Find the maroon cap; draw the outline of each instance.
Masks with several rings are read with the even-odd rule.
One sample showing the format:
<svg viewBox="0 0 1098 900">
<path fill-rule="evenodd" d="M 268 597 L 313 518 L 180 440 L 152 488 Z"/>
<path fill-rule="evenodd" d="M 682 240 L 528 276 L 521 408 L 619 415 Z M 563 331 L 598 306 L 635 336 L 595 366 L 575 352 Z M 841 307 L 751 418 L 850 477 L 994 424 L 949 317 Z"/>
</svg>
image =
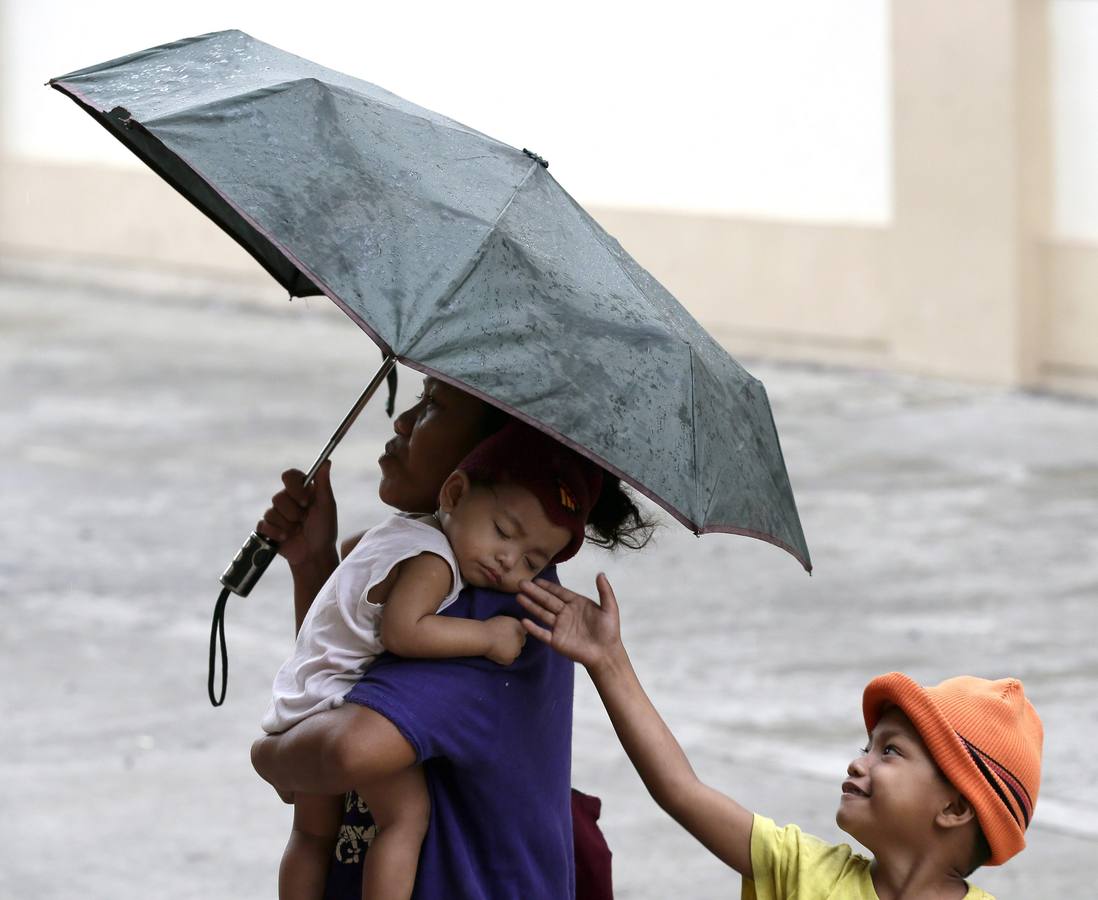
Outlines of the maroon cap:
<svg viewBox="0 0 1098 900">
<path fill-rule="evenodd" d="M 572 539 L 550 562 L 556 564 L 566 561 L 576 554 L 582 544 L 588 516 L 601 491 L 603 474 L 601 468 L 551 437 L 524 423 L 514 420 L 475 447 L 459 465 L 458 469 L 473 477 L 489 480 L 504 479 L 528 489 L 537 497 L 550 521 L 571 531 Z"/>
</svg>

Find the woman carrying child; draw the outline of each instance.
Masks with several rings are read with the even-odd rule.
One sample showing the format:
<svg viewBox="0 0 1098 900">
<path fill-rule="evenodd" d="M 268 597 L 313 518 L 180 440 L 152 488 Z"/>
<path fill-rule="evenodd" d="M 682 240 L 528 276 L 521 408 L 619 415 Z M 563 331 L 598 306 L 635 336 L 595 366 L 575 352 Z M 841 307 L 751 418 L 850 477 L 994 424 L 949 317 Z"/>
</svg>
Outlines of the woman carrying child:
<svg viewBox="0 0 1098 900">
<path fill-rule="evenodd" d="M 314 714 L 340 706 L 367 666 L 385 651 L 412 658 L 484 657 L 503 667 L 515 662 L 525 642 L 525 631 L 515 617 L 500 614 L 483 621 L 437 615 L 455 602 L 464 584 L 514 595 L 520 582 L 572 557 L 582 545 L 588 513 L 601 492 L 602 475 L 599 467 L 531 427 L 513 421 L 476 447 L 443 482 L 436 512 L 430 515 L 393 515 L 368 532 L 328 580 L 300 628 L 295 651 L 276 675 L 273 698 L 261 727 L 270 734 L 283 732 Z M 364 867 L 363 897 L 401 900 L 412 895 L 421 842 L 427 829 L 430 804 L 421 768 L 416 766 L 355 788 L 372 811 L 377 831 Z M 299 839 L 289 842 L 280 873 L 281 898 L 320 897 L 342 816 L 343 796 L 297 794 L 293 830 L 316 840 L 305 846 Z"/>
<path fill-rule="evenodd" d="M 406 659 L 384 654 L 349 692 L 345 705 L 310 716 L 283 734 L 260 739 L 252 750 L 257 771 L 286 793 L 335 794 L 384 781 L 422 762 L 430 803 L 430 825 L 422 848 L 415 897 L 512 896 L 558 898 L 573 896 L 574 884 L 569 796 L 572 665 L 533 643 L 506 669 L 486 658 Z M 399 417 L 381 463 L 380 499 L 407 512 L 431 512 L 438 507 L 439 487 L 467 452 L 506 418 L 477 399 L 430 378 L 418 404 Z M 299 473 L 284 475 L 285 487 L 259 529 L 283 541 L 282 550 L 293 571 L 298 622 L 336 565 L 334 503 L 325 467 L 310 490 L 302 490 Z M 606 477 L 600 501 L 591 509 L 588 525 L 603 544 L 639 546 L 649 530 L 614 478 Z M 513 619 L 520 614 L 513 595 L 475 586 L 466 588 L 439 618 L 487 621 L 502 614 Z M 326 896 L 343 898 L 359 895 L 354 865 L 333 864 L 327 875 Z M 316 853 L 317 842 L 295 830 L 286 853 L 292 858 L 295 842 Z M 362 856 L 360 845 L 349 853 L 344 845 L 343 864 Z M 555 579 L 552 565 L 541 577 Z"/>
</svg>

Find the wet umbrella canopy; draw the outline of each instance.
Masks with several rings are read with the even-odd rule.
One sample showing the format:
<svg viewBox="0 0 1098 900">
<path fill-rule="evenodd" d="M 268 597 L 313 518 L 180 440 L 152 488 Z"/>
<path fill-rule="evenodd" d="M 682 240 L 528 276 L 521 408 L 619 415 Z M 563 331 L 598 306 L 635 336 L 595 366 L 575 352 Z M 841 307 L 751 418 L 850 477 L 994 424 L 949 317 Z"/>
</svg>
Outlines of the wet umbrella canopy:
<svg viewBox="0 0 1098 900">
<path fill-rule="evenodd" d="M 53 79 L 50 85 L 66 93 L 249 251 L 293 295 L 325 294 L 341 307 L 388 355 L 484 398 L 562 439 L 632 484 L 697 533 L 719 531 L 751 535 L 783 547 L 810 569 L 810 561 L 764 388 L 726 353 L 661 285 L 626 253 L 553 179 L 543 161 L 376 87 L 279 50 L 236 30 L 175 42 Z"/>
</svg>

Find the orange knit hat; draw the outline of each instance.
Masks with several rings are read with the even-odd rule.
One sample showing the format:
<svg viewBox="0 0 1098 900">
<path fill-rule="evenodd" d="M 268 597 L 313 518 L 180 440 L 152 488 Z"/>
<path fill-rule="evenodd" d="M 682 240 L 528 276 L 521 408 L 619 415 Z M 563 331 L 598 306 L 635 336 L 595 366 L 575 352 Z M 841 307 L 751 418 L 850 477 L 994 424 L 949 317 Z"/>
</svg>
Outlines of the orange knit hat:
<svg viewBox="0 0 1098 900">
<path fill-rule="evenodd" d="M 902 673 L 894 672 L 872 679 L 863 693 L 863 714 L 867 730 L 871 732 L 888 706 L 895 705 L 907 715 L 947 780 L 970 801 L 992 852 L 988 865 L 1000 865 L 1025 847 L 1024 833 L 1032 818 L 1039 787 L 1043 737 L 1042 722 L 1024 694 L 1022 683 L 1016 679 L 990 680 L 969 676 L 951 678 L 934 687 L 924 688 Z"/>
</svg>

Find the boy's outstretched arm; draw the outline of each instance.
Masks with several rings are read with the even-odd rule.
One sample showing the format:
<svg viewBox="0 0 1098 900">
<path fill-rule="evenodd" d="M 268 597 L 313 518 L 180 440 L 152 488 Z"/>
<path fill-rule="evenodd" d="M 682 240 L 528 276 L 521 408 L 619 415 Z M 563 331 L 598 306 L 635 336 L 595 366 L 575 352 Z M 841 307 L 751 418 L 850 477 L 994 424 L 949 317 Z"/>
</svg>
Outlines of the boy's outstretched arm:
<svg viewBox="0 0 1098 900">
<path fill-rule="evenodd" d="M 527 618 L 522 623 L 532 635 L 588 669 L 622 745 L 653 798 L 669 814 L 721 860 L 748 878 L 752 877 L 750 846 L 753 814 L 727 796 L 699 781 L 682 749 L 644 691 L 621 642 L 617 601 L 608 580 L 601 573 L 596 580 L 600 603 L 546 581 L 524 582 L 517 600 L 542 626 Z"/>
</svg>

